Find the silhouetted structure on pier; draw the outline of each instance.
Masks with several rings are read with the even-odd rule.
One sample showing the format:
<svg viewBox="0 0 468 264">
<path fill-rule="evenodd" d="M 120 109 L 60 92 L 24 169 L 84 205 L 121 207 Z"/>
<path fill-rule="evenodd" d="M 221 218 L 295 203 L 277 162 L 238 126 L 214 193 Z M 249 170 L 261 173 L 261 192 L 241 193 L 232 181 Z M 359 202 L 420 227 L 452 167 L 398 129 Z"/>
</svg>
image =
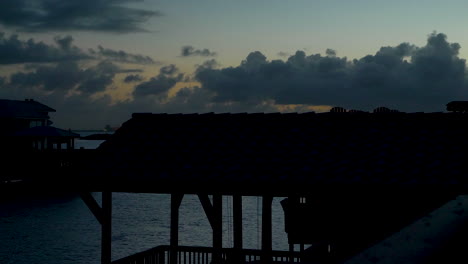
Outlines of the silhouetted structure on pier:
<svg viewBox="0 0 468 264">
<path fill-rule="evenodd" d="M 0 131 L 0 135 L 6 135 L 21 130 L 37 126 L 48 126 L 52 124 L 50 120 L 49 112 L 56 112 L 56 110 L 32 99 L 27 99 L 23 101 L 17 100 L 12 100 L 0 99 L 0 121 L 2 124 L 2 128 Z"/>
<path fill-rule="evenodd" d="M 452 101 L 447 104 L 447 111 L 454 112 L 459 112 L 464 113 L 468 112 L 468 101 Z"/>
<path fill-rule="evenodd" d="M 0 99 L 0 124 L 1 122 L 0 136 L 2 143 L 0 151 L 1 160 L 0 187 L 0 191 L 5 192 L 5 191 L 12 192 L 13 187 L 10 183 L 7 187 L 4 183 L 21 182 L 23 188 L 25 181 L 37 183 L 55 183 L 57 178 L 66 178 L 70 177 L 70 170 L 68 170 L 72 162 L 77 159 L 78 154 L 71 153 L 74 148 L 74 140 L 80 136 L 76 133 L 51 126 L 52 122 L 49 115 L 50 112 L 56 112 L 56 110 L 32 99 L 27 99 L 23 101 Z"/>
<path fill-rule="evenodd" d="M 2 128 L 0 131 L 0 136 L 7 139 L 2 147 L 14 151 L 27 151 L 33 149 L 37 150 L 58 149 L 74 149 L 74 139 L 80 136 L 75 133 L 51 126 L 52 122 L 49 115 L 50 112 L 56 112 L 56 110 L 39 102 L 32 99 L 27 99 L 23 101 L 15 100 L 10 100 L 0 99 L 0 123 L 2 123 Z"/>
<path fill-rule="evenodd" d="M 466 155 L 468 127 L 468 115 L 457 113 L 405 113 L 381 109 L 374 113 L 358 112 L 321 113 L 225 114 L 136 114 L 99 147 L 99 154 L 90 162 L 81 182 L 81 188 L 96 191 L 103 191 L 103 208 L 99 207 L 90 195 L 83 194 L 83 198 L 103 226 L 103 263 L 110 263 L 111 192 L 167 193 L 172 195 L 170 263 L 177 263 L 178 237 L 178 209 L 184 194 L 197 194 L 213 229 L 213 247 L 210 252 L 215 263 L 225 259 L 232 262 L 246 262 L 242 244 L 242 196 L 263 196 L 262 223 L 262 259 L 268 263 L 276 253 L 272 251 L 271 201 L 273 197 L 289 197 L 283 204 L 287 219 L 287 228 L 291 244 L 318 243 L 332 244 L 333 252 L 327 258 L 336 262 L 343 261 L 438 207 L 457 195 L 467 193 L 468 187 Z M 229 256 L 222 247 L 222 195 L 233 196 L 234 236 L 234 248 Z M 142 253 L 118 262 L 123 263 L 157 257 L 152 253 Z"/>
</svg>

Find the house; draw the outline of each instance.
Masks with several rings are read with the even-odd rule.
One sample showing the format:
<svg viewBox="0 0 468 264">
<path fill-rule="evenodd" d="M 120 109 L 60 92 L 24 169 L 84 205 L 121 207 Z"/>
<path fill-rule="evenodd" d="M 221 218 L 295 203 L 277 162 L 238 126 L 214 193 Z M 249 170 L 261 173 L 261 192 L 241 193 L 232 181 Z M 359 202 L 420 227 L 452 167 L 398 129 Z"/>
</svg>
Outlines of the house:
<svg viewBox="0 0 468 264">
<path fill-rule="evenodd" d="M 12 100 L 0 99 L 0 121 L 3 127 L 0 133 L 5 134 L 10 132 L 14 132 L 28 128 L 39 126 L 48 126 L 52 124 L 49 114 L 51 112 L 56 112 L 56 110 L 32 99 L 25 99 L 24 101 L 16 100 Z"/>
<path fill-rule="evenodd" d="M 4 141 L 4 146 L 8 149 L 17 149 L 21 150 L 32 149 L 40 150 L 51 149 L 70 149 L 74 148 L 74 139 L 80 136 L 75 133 L 51 126 L 52 122 L 49 115 L 50 112 L 56 112 L 56 110 L 50 107 L 32 99 L 18 100 L 12 100 L 0 99 L 0 122 L 2 126 L 0 130 L 0 136 L 9 139 Z"/>
</svg>

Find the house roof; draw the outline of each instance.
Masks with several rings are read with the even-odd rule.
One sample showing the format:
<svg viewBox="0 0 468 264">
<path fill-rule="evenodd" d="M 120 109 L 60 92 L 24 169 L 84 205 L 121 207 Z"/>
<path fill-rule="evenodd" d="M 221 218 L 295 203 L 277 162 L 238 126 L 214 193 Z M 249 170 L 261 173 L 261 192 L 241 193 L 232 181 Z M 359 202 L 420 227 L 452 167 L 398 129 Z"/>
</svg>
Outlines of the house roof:
<svg viewBox="0 0 468 264">
<path fill-rule="evenodd" d="M 79 138 L 80 136 L 79 134 L 66 130 L 50 126 L 38 126 L 34 127 L 19 131 L 14 134 L 14 136 L 27 137 L 70 137 Z"/>
<path fill-rule="evenodd" d="M 88 177 L 98 176 L 100 187 L 115 191 L 168 192 L 180 191 L 185 193 L 210 192 L 240 192 L 255 195 L 268 193 L 278 195 L 297 192 L 344 190 L 353 191 L 395 187 L 399 188 L 448 189 L 463 193 L 467 188 L 467 167 L 466 156 L 468 128 L 468 114 L 455 113 L 353 113 L 348 113 L 228 114 L 135 114 L 109 139 L 98 147 L 100 154 L 89 164 L 91 172 L 85 170 Z"/>
<path fill-rule="evenodd" d="M 48 112 L 56 112 L 56 110 L 49 107 L 32 99 L 26 99 L 25 101 L 0 99 L 0 118 L 23 118 L 42 119 L 49 119 Z"/>
</svg>

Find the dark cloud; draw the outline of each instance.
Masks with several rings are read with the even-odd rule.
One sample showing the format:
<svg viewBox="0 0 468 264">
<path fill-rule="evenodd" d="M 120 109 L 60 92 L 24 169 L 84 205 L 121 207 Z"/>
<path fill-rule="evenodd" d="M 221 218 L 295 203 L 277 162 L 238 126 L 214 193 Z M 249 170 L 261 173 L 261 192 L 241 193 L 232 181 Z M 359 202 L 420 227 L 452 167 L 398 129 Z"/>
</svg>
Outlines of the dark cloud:
<svg viewBox="0 0 468 264">
<path fill-rule="evenodd" d="M 336 55 L 336 51 L 332 49 L 326 49 L 326 55 L 330 57 L 335 57 Z"/>
<path fill-rule="evenodd" d="M 206 61 L 205 61 L 200 65 L 196 65 L 197 69 L 197 70 L 206 69 L 214 69 L 220 66 L 221 66 L 215 59 L 211 59 Z"/>
<path fill-rule="evenodd" d="M 290 54 L 286 52 L 281 51 L 277 53 L 278 56 L 283 57 L 289 57 L 290 55 Z"/>
<path fill-rule="evenodd" d="M 129 74 L 131 75 L 128 75 L 124 78 L 124 82 L 127 83 L 135 82 L 139 82 L 143 80 L 143 77 L 141 75 L 137 74 Z"/>
<path fill-rule="evenodd" d="M 158 63 L 151 58 L 151 57 L 143 55 L 137 54 L 133 54 L 120 50 L 114 50 L 106 48 L 103 47 L 99 45 L 98 47 L 98 51 L 94 51 L 93 49 L 90 49 L 90 53 L 96 55 L 101 58 L 114 61 L 117 62 L 125 63 L 144 64 L 153 64 Z"/>
<path fill-rule="evenodd" d="M 0 24 L 6 27 L 11 27 L 23 31 L 31 32 L 60 31 L 95 31 L 120 33 L 139 32 L 146 31 L 142 25 L 153 17 L 162 15 L 157 11 L 145 10 L 128 7 L 126 4 L 134 2 L 137 0 L 84 0 L 74 1 L 52 0 L 2 0 L 0 11 Z"/>
<path fill-rule="evenodd" d="M 154 95 L 161 95 L 167 93 L 177 82 L 182 80 L 181 76 L 172 77 L 164 75 L 160 75 L 151 78 L 149 81 L 140 84 L 136 86 L 133 95 L 137 97 L 143 96 Z"/>
<path fill-rule="evenodd" d="M 211 91 L 198 86 L 188 88 L 190 87 L 181 88 L 171 100 L 164 106 L 163 110 L 170 112 L 177 112 L 192 113 L 196 112 L 201 113 L 211 112 L 222 113 L 231 112 L 229 113 L 250 112 L 277 112 L 278 109 L 272 100 L 260 102 L 253 104 L 247 101 L 231 102 L 214 102 L 215 94 Z"/>
<path fill-rule="evenodd" d="M 197 56 L 201 56 L 206 57 L 215 56 L 218 54 L 215 52 L 213 52 L 208 49 L 196 49 L 192 46 L 183 46 L 181 49 L 181 55 L 182 57 Z"/>
<path fill-rule="evenodd" d="M 58 44 L 61 49 L 66 50 L 70 50 L 72 47 L 73 37 L 69 35 L 64 37 L 58 36 L 57 35 L 54 39 L 57 44 Z"/>
<path fill-rule="evenodd" d="M 196 78 L 204 88 L 214 93 L 213 102 L 249 102 L 253 104 L 273 100 L 276 104 L 337 105 L 352 108 L 370 110 L 378 106 L 384 105 L 404 111 L 443 111 L 447 102 L 456 99 L 464 98 L 468 95 L 465 60 L 458 57 L 460 46 L 456 43 L 449 43 L 445 35 L 433 33 L 428 38 L 427 44 L 422 48 L 406 43 L 393 47 L 383 47 L 374 55 L 369 55 L 357 60 L 350 61 L 345 57 L 341 58 L 336 56 L 336 52 L 327 49 L 327 57 L 318 54 L 307 56 L 302 50 L 289 57 L 287 61 L 276 60 L 268 61 L 264 55 L 258 51 L 250 53 L 240 66 L 218 69 L 202 68 L 196 72 Z"/>
<path fill-rule="evenodd" d="M 62 37 L 57 35 L 54 39 L 56 45 L 51 45 L 40 42 L 36 42 L 33 38 L 26 41 L 18 39 L 18 35 L 11 35 L 7 38 L 4 33 L 0 32 L 0 64 L 36 63 L 44 63 L 68 61 L 74 61 L 90 59 L 95 60 L 108 60 L 121 63 L 144 64 L 155 64 L 159 63 L 150 57 L 138 54 L 133 54 L 120 50 L 118 51 L 98 46 L 98 50 L 89 49 L 88 53 L 73 45 L 74 38 L 69 35 Z"/>
<path fill-rule="evenodd" d="M 104 91 L 113 81 L 114 76 L 118 73 L 124 73 L 130 71 L 121 69 L 113 63 L 104 61 L 95 66 L 84 69 L 80 68 L 76 62 L 61 62 L 54 66 L 43 66 L 45 65 L 36 66 L 32 72 L 20 72 L 16 73 L 11 76 L 9 86 L 19 89 L 38 89 L 47 92 L 67 92 L 73 90 L 89 95 L 98 92 Z"/>
<path fill-rule="evenodd" d="M 58 46 L 48 45 L 42 42 L 36 42 L 33 38 L 26 41 L 20 40 L 17 35 L 12 35 L 8 38 L 4 33 L 0 32 L 0 64 L 32 63 L 41 63 L 54 62 L 90 59 L 91 56 L 83 52 L 77 47 L 72 45 L 73 39 L 71 36 L 62 37 L 56 37 L 55 40 Z"/>
<path fill-rule="evenodd" d="M 180 73 L 181 74 L 175 74 L 179 71 L 175 65 L 171 64 L 172 65 L 165 66 L 160 69 L 160 72 L 157 76 L 153 77 L 148 81 L 138 84 L 135 88 L 133 92 L 133 97 L 140 97 L 153 95 L 160 96 L 164 98 L 167 96 L 167 92 L 173 87 L 174 87 L 176 83 L 181 81 L 184 79 L 184 75 Z"/>
<path fill-rule="evenodd" d="M 178 68 L 173 64 L 169 64 L 171 65 L 164 66 L 160 68 L 160 74 L 169 75 L 170 75 L 174 74 L 178 72 Z"/>
</svg>

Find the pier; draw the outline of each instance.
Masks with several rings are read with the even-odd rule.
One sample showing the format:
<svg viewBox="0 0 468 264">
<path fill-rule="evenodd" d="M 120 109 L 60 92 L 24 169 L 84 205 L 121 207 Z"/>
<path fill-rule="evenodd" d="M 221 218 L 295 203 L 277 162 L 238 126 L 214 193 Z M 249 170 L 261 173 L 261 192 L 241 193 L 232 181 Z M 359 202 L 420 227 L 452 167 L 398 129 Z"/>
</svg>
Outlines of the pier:
<svg viewBox="0 0 468 264">
<path fill-rule="evenodd" d="M 102 192 L 102 207 L 86 191 L 81 196 L 102 226 L 102 264 L 111 264 L 112 192 L 153 193 L 171 194 L 171 234 L 170 245 L 164 245 L 114 262 L 119 263 L 197 263 L 199 256 L 210 259 L 210 263 L 284 262 L 319 263 L 342 263 L 460 195 L 466 194 L 468 190 L 467 169 L 464 153 L 467 145 L 465 138 L 468 133 L 468 116 L 462 113 L 408 113 L 379 111 L 375 113 L 352 112 L 289 114 L 136 114 L 98 148 L 96 155 L 85 163 L 85 172 L 74 187 L 83 190 Z M 295 251 L 276 252 L 272 250 L 271 202 L 273 197 L 284 197 L 307 206 L 288 222 L 303 218 L 310 220 L 297 227 L 297 232 L 305 231 L 304 241 L 294 235 L 291 227 L 287 230 L 291 245 L 313 243 L 316 247 Z M 178 244 L 179 205 L 185 194 L 197 194 L 212 228 L 212 248 L 205 248 Z M 242 243 L 242 213 L 241 196 L 256 196 L 262 198 L 262 212 L 261 251 L 244 250 Z M 233 196 L 234 247 L 226 249 L 222 247 L 221 196 Z"/>
</svg>

